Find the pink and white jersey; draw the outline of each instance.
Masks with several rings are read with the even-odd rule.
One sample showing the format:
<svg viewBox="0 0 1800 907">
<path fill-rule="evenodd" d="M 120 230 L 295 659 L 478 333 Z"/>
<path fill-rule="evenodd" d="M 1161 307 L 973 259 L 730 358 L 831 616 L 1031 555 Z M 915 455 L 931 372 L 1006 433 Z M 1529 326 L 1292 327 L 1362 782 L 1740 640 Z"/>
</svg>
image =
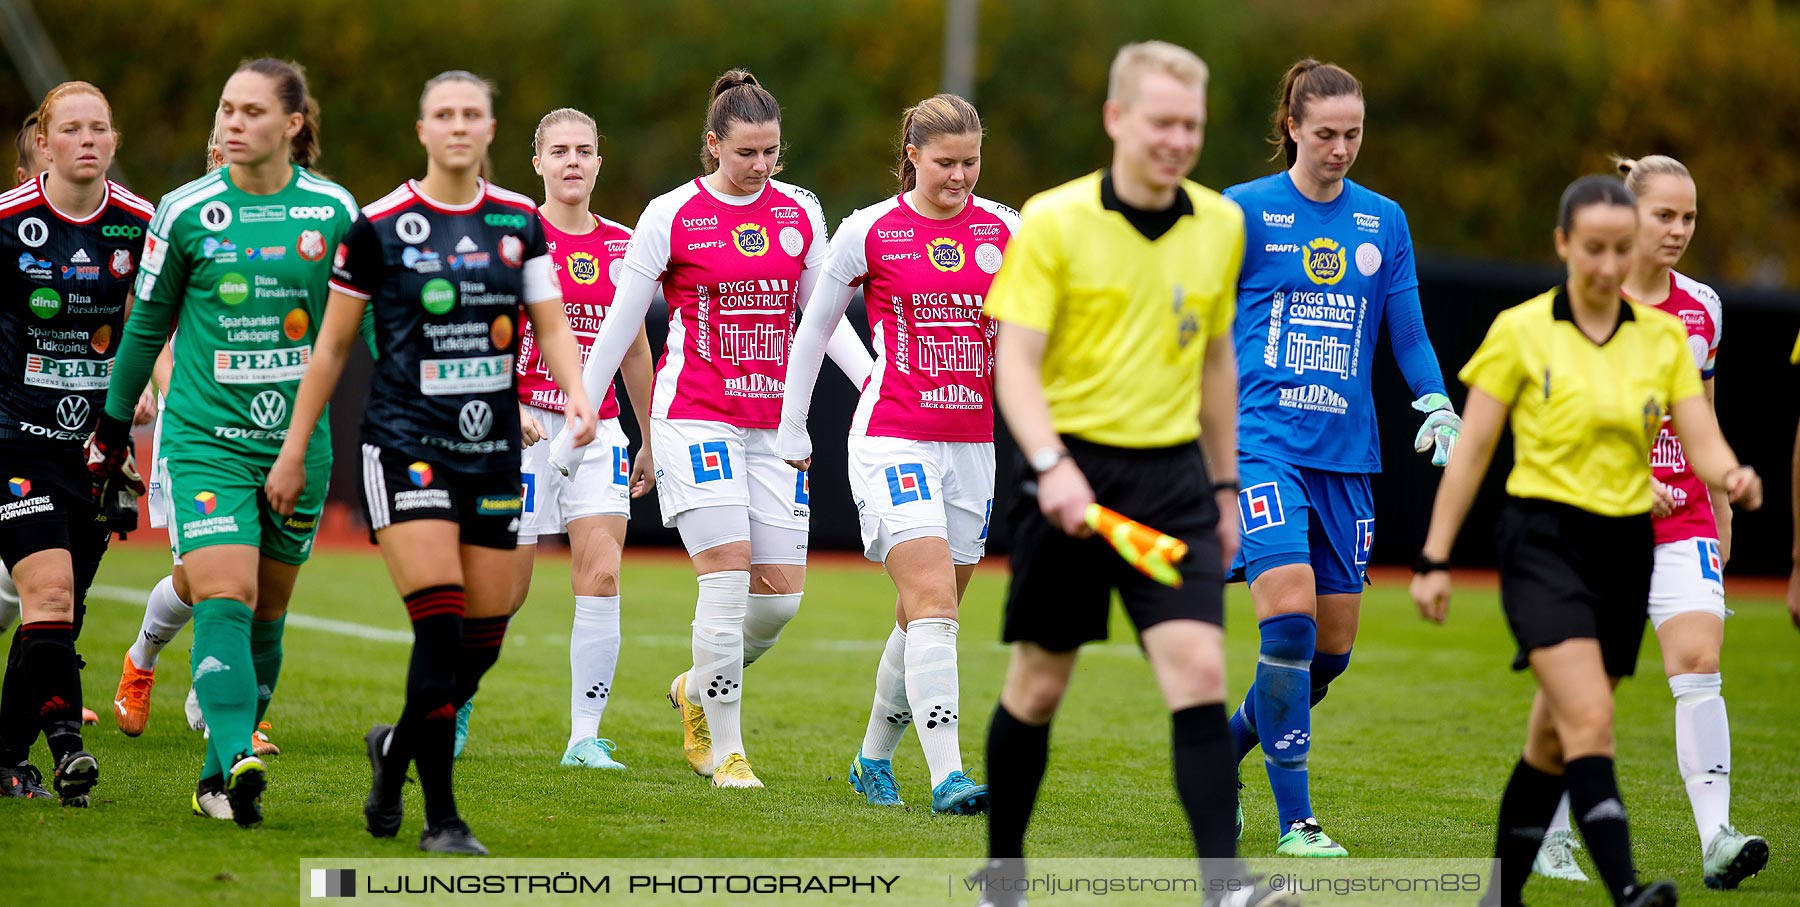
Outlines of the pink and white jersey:
<svg viewBox="0 0 1800 907">
<path fill-rule="evenodd" d="M 580 349 L 581 361 L 585 364 L 614 296 L 631 230 L 616 222 L 594 215 L 595 230 L 579 235 L 564 233 L 540 215 L 553 268 L 560 284 L 565 314 Z M 567 403 L 566 394 L 553 383 L 529 321 L 521 337 L 516 369 L 519 400 L 524 404 L 562 413 Z M 601 419 L 616 418 L 621 412 L 613 386 L 609 386 L 597 413 Z"/>
<path fill-rule="evenodd" d="M 806 189 L 771 179 L 751 202 L 740 205 L 718 197 L 697 179 L 652 201 L 643 212 L 624 258 L 625 267 L 661 283 L 670 318 L 666 353 L 658 366 L 651 411 L 656 418 L 719 421 L 743 428 L 775 428 L 779 420 L 802 272 L 823 265 L 829 247 L 818 197 Z"/>
<path fill-rule="evenodd" d="M 1670 515 L 1654 521 L 1655 543 L 1662 544 L 1696 538 L 1718 538 L 1718 529 L 1706 484 L 1690 470 L 1679 440 L 1672 430 L 1670 418 L 1665 414 L 1660 432 L 1650 456 L 1655 478 L 1671 487 L 1677 506 Z M 1657 307 L 1680 318 L 1687 327 L 1689 347 L 1703 379 L 1712 379 L 1722 323 L 1722 307 L 1716 292 L 1709 286 L 1672 271 L 1670 293 Z"/>
<path fill-rule="evenodd" d="M 1016 210 L 973 196 L 960 214 L 946 221 L 927 218 L 910 207 L 903 194 L 852 214 L 842 225 L 827 266 L 827 276 L 851 286 L 863 285 L 876 360 L 871 379 L 865 384 L 852 424 L 852 434 L 926 441 L 987 442 L 993 441 L 993 370 L 996 324 L 983 314 L 984 297 L 1003 260 L 1003 252 L 1019 221 Z"/>
</svg>

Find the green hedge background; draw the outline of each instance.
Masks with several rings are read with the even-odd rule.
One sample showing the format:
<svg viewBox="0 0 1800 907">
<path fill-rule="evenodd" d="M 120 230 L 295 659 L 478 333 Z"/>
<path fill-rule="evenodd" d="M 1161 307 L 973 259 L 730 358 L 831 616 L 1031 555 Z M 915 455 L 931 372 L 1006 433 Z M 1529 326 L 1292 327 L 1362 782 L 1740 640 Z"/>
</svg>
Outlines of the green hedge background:
<svg viewBox="0 0 1800 907">
<path fill-rule="evenodd" d="M 1264 141 L 1278 78 L 1288 62 L 1308 54 L 1343 64 L 1364 81 L 1368 102 L 1367 139 L 1353 176 L 1404 205 L 1422 251 L 1490 259 L 1546 261 L 1557 193 L 1574 175 L 1604 169 L 1608 152 L 1676 154 L 1697 174 L 1704 225 L 1683 268 L 1729 284 L 1792 284 L 1800 226 L 1800 9 L 1763 0 L 1588 2 L 1440 0 L 1238 3 L 1113 0 L 985 0 L 980 4 L 976 96 L 988 130 L 981 193 L 1017 206 L 1033 192 L 1104 163 L 1109 151 L 1098 121 L 1108 59 L 1120 43 L 1154 36 L 1191 46 L 1211 64 L 1210 123 L 1198 179 L 1217 188 L 1272 171 Z M 832 222 L 889 192 L 900 109 L 939 88 L 943 0 L 762 0 L 752 3 L 566 0 L 274 0 L 256 5 L 197 0 L 31 2 L 70 71 L 108 91 L 127 140 L 119 161 L 139 191 L 154 198 L 197 174 L 219 86 L 240 59 L 270 53 L 304 62 L 324 108 L 325 171 L 369 201 L 424 168 L 412 131 L 421 81 L 444 68 L 470 68 L 500 84 L 497 182 L 537 196 L 542 188 L 529 166 L 531 129 L 542 112 L 567 104 L 592 112 L 605 132 L 599 209 L 629 224 L 647 200 L 694 174 L 710 80 L 729 65 L 749 66 L 785 105 L 786 178 L 818 191 Z M 36 103 L 16 69 L 3 69 L 13 86 L 0 92 L 0 122 L 17 123 Z"/>
</svg>

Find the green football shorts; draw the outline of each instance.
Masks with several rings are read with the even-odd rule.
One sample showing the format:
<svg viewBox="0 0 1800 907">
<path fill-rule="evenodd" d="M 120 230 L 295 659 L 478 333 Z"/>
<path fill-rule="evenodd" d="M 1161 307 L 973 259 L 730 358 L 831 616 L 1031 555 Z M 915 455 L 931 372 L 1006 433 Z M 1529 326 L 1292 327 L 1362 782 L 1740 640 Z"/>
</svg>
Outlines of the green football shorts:
<svg viewBox="0 0 1800 907">
<path fill-rule="evenodd" d="M 292 516 L 282 516 L 271 509 L 263 491 L 270 466 L 233 457 L 200 462 L 163 457 L 156 465 L 162 480 L 171 548 L 178 564 L 184 555 L 206 547 L 222 545 L 246 545 L 258 548 L 265 557 L 290 565 L 303 565 L 310 556 L 327 492 L 330 475 L 330 463 L 308 467 L 306 486 Z"/>
</svg>

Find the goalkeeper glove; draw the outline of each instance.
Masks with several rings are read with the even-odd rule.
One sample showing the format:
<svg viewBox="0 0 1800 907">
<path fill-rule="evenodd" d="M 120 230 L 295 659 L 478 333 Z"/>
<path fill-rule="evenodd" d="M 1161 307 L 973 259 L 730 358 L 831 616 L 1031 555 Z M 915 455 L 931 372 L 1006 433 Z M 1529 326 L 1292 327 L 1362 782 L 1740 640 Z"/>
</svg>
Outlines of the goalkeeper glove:
<svg viewBox="0 0 1800 907">
<path fill-rule="evenodd" d="M 132 445 L 129 421 L 116 420 L 102 412 L 97 419 L 94 432 L 85 443 L 86 466 L 96 486 L 104 485 L 121 471 L 131 451 Z"/>
<path fill-rule="evenodd" d="M 129 533 L 137 531 L 139 520 L 139 499 L 146 493 L 146 486 L 135 465 L 134 457 L 129 448 L 118 472 L 100 488 L 102 514 L 110 533 L 118 534 L 122 538 L 128 538 Z"/>
<path fill-rule="evenodd" d="M 1432 465 L 1440 467 L 1446 466 L 1452 455 L 1460 433 L 1461 419 L 1454 411 L 1447 396 L 1435 392 L 1421 397 L 1411 404 L 1412 408 L 1428 415 L 1415 437 L 1414 446 L 1417 453 L 1432 452 Z"/>
</svg>

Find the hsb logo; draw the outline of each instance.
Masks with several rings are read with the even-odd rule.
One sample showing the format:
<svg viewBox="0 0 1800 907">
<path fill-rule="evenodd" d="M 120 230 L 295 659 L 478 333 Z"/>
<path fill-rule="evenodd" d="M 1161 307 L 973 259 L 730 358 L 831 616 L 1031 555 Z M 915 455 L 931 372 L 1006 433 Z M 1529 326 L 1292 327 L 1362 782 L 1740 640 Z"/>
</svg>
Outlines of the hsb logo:
<svg viewBox="0 0 1800 907">
<path fill-rule="evenodd" d="M 947 238 L 938 238 L 927 242 L 927 256 L 935 268 L 941 272 L 951 273 L 960 271 L 964 264 L 963 245 Z"/>
<path fill-rule="evenodd" d="M 761 225 L 752 223 L 740 225 L 732 230 L 734 244 L 741 253 L 749 257 L 758 257 L 764 255 L 768 248 L 768 233 Z"/>
</svg>

